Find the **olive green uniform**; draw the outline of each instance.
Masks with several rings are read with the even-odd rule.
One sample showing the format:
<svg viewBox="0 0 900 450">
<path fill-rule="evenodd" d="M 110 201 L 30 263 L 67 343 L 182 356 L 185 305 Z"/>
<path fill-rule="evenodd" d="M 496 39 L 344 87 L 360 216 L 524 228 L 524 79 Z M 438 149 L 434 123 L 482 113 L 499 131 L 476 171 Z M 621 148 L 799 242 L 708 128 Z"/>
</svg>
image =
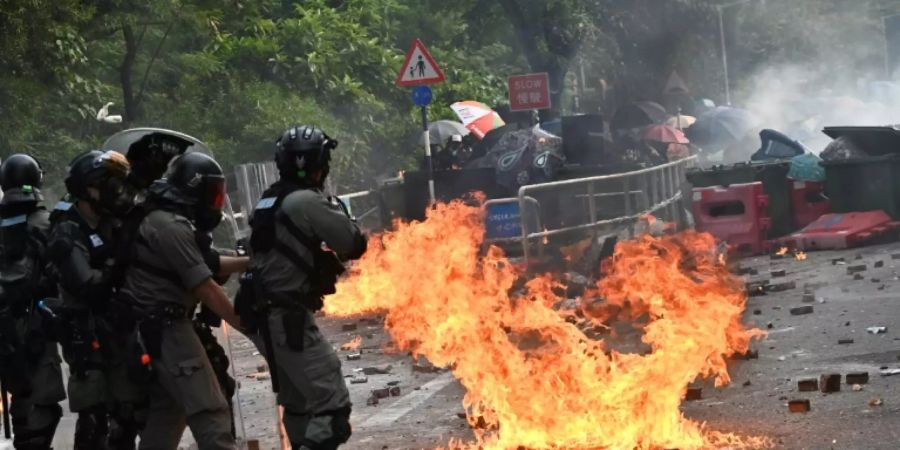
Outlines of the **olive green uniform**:
<svg viewBox="0 0 900 450">
<path fill-rule="evenodd" d="M 134 259 L 126 273 L 122 293 L 134 308 L 138 319 L 154 315 L 163 317 L 157 342 L 147 342 L 148 346 L 158 348 L 152 361 L 154 379 L 150 388 L 150 407 L 146 425 L 141 433 L 140 450 L 172 450 L 176 448 L 186 426 L 190 427 L 200 450 L 235 449 L 235 441 L 231 431 L 231 414 L 204 348 L 193 327 L 191 319 L 198 303 L 190 291 L 213 277 L 195 239 L 195 231 L 190 221 L 181 215 L 162 210 L 156 210 L 149 213 L 139 227 L 134 250 Z"/>
<path fill-rule="evenodd" d="M 278 403 L 284 407 L 284 425 L 294 449 L 307 448 L 315 450 L 336 448 L 350 437 L 349 417 L 351 406 L 348 390 L 342 373 L 340 360 L 317 326 L 313 314 L 315 308 L 299 300 L 310 295 L 311 275 L 291 258 L 304 258 L 304 265 L 313 266 L 316 262 L 312 250 L 297 237 L 298 232 L 319 245 L 323 242 L 343 260 L 358 257 L 366 250 L 366 240 L 356 223 L 317 189 L 300 189 L 287 194 L 279 204 L 273 197 L 261 199 L 256 211 L 276 207 L 275 248 L 261 252 L 252 247 L 250 270 L 261 277 L 264 295 L 273 302 L 268 320 L 280 389 L 277 396 Z M 264 339 L 258 334 L 251 337 L 259 349 L 266 354 Z"/>
</svg>

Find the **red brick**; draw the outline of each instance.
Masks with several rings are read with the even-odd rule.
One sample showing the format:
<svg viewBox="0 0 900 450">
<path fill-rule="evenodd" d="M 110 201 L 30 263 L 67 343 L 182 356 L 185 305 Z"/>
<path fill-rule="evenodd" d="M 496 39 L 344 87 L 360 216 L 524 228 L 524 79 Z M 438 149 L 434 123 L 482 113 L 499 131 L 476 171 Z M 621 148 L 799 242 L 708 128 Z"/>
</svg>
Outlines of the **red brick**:
<svg viewBox="0 0 900 450">
<path fill-rule="evenodd" d="M 805 392 L 816 391 L 819 389 L 818 384 L 818 380 L 814 379 L 804 379 L 798 381 L 798 390 L 801 392 Z"/>
<path fill-rule="evenodd" d="M 702 388 L 693 387 L 689 387 L 686 394 L 685 399 L 687 401 L 694 401 L 702 399 Z"/>
<path fill-rule="evenodd" d="M 862 372 L 858 373 L 851 373 L 846 375 L 846 384 L 851 385 L 859 384 L 860 385 L 864 384 L 868 384 L 869 380 L 869 374 L 866 372 Z"/>
<path fill-rule="evenodd" d="M 841 374 L 824 374 L 820 376 L 819 383 L 819 387 L 820 391 L 824 393 L 837 392 L 841 390 Z"/>
<path fill-rule="evenodd" d="M 811 407 L 810 402 L 811 401 L 803 399 L 805 400 L 793 400 L 789 401 L 788 405 L 789 407 L 789 411 L 793 413 L 804 413 L 810 411 Z"/>
</svg>

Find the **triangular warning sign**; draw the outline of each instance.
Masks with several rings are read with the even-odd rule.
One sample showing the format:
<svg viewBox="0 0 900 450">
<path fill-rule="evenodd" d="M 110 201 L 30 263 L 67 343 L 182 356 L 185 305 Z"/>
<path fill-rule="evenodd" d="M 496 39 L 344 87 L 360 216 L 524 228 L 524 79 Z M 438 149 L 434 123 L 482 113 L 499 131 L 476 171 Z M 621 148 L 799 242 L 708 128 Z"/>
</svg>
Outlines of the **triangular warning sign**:
<svg viewBox="0 0 900 450">
<path fill-rule="evenodd" d="M 667 95 L 686 95 L 690 93 L 690 89 L 688 88 L 683 80 L 677 72 L 673 70 L 665 86 L 663 93 Z"/>
<path fill-rule="evenodd" d="M 397 77 L 396 82 L 397 86 L 411 86 L 441 83 L 445 78 L 444 74 L 438 66 L 422 42 L 417 38 L 406 55 L 404 63 Z"/>
</svg>

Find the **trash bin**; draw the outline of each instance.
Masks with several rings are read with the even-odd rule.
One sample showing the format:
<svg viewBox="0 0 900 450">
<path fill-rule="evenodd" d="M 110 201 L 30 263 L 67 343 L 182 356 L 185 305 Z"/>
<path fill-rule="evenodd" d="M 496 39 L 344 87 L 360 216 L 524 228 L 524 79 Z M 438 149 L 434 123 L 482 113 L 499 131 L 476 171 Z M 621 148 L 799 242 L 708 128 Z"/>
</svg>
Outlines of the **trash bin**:
<svg viewBox="0 0 900 450">
<path fill-rule="evenodd" d="M 840 213 L 847 212 L 882 210 L 895 219 L 900 218 L 900 172 L 900 156 L 896 155 L 879 156 L 820 162 L 826 171 L 825 193 L 830 199 L 832 212 Z"/>
<path fill-rule="evenodd" d="M 740 163 L 729 166 L 718 166 L 708 169 L 690 171 L 685 175 L 694 188 L 750 183 L 758 181 L 763 183 L 764 190 L 769 199 L 768 215 L 771 220 L 771 227 L 768 231 L 768 238 L 775 238 L 784 236 L 796 230 L 791 203 L 791 185 L 787 176 L 791 166 L 790 161 L 776 161 L 761 163 Z"/>
</svg>

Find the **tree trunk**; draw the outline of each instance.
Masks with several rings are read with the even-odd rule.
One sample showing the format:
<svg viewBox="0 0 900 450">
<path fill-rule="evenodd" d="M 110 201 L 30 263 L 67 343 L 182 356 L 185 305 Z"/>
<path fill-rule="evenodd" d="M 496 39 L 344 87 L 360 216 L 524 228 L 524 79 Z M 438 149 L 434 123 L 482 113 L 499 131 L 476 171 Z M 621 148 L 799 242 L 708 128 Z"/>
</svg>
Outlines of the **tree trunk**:
<svg viewBox="0 0 900 450">
<path fill-rule="evenodd" d="M 120 78 L 125 112 L 124 121 L 126 124 L 137 120 L 139 116 L 139 107 L 137 99 L 135 95 L 133 83 L 133 74 L 135 62 L 138 50 L 138 43 L 132 27 L 128 24 L 123 24 L 122 30 L 125 46 L 125 54 L 120 69 Z"/>
</svg>

